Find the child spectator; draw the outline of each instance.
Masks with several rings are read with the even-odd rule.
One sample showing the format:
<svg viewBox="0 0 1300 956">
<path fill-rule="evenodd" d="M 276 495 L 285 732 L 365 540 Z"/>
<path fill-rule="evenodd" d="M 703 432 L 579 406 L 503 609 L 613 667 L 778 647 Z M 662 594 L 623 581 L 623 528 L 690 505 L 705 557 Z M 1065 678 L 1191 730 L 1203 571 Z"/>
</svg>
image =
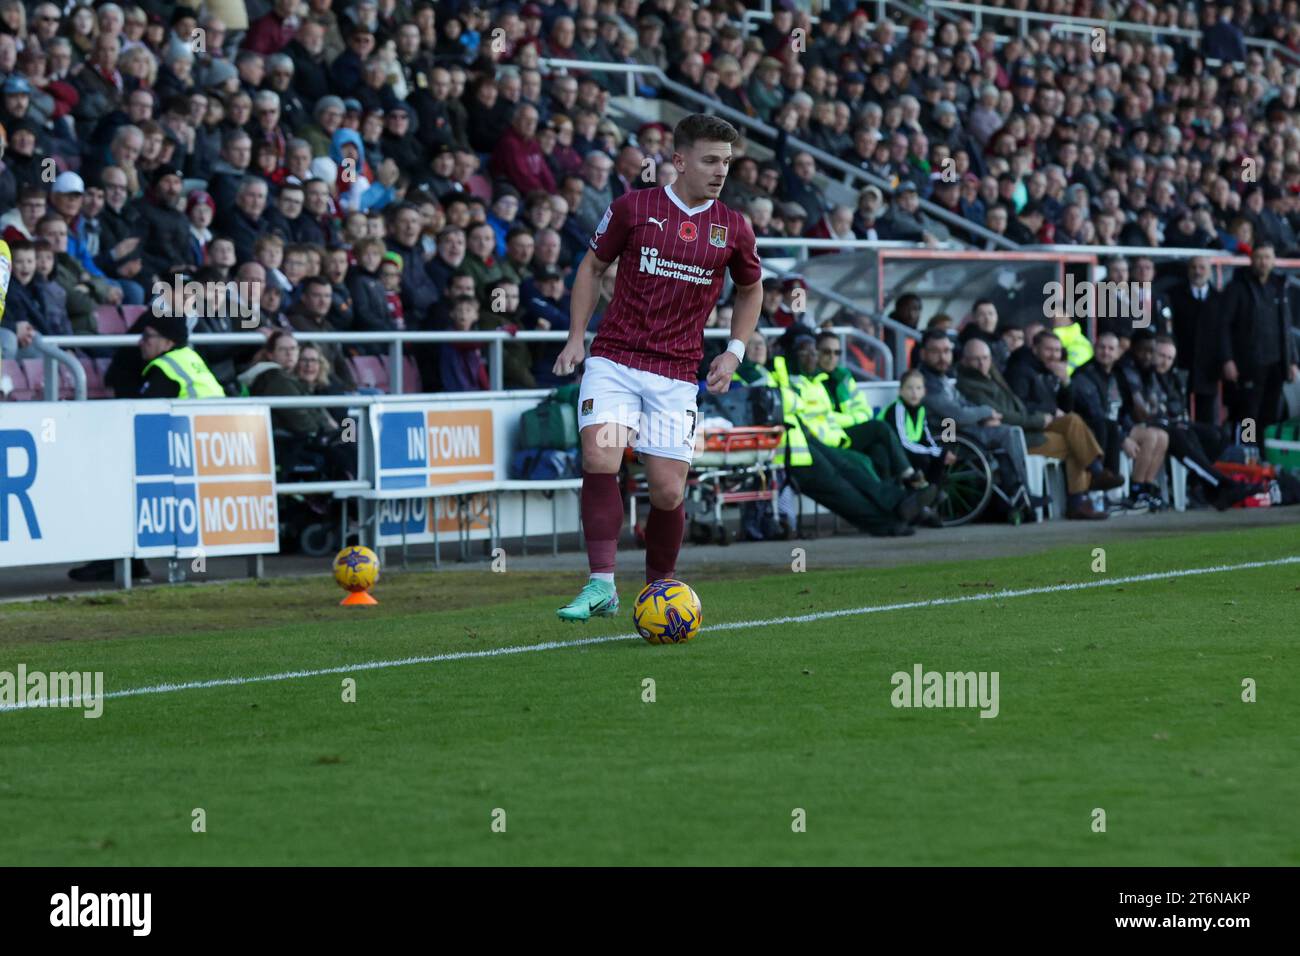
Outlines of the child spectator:
<svg viewBox="0 0 1300 956">
<path fill-rule="evenodd" d="M 275 283 L 287 294 L 293 292 L 294 286 L 280 269 L 283 264 L 285 247 L 283 239 L 273 234 L 263 234 L 254 242 L 253 251 L 255 260 L 263 266 L 267 275 L 267 281 Z"/>
<path fill-rule="evenodd" d="M 395 252 L 387 252 L 384 256 L 380 271 L 389 323 L 395 329 L 400 331 L 406 329 L 401 294 L 401 279 L 403 264 L 402 256 Z"/>
<path fill-rule="evenodd" d="M 480 343 L 467 342 L 463 343 L 443 343 L 439 349 L 439 372 L 444 391 L 465 391 L 488 390 L 490 383 L 487 365 L 484 361 Z M 471 296 L 461 296 L 452 301 L 450 318 L 452 331 L 469 332 L 477 325 L 479 316 L 479 304 L 477 299 Z"/>
<path fill-rule="evenodd" d="M 39 238 L 33 245 L 35 252 L 35 276 L 32 281 L 33 289 L 39 291 L 40 299 L 45 311 L 46 323 L 49 328 L 64 330 L 58 334 L 98 334 L 97 326 L 92 325 L 77 329 L 71 323 L 67 308 L 67 292 L 54 280 L 54 250 L 50 243 Z"/>
<path fill-rule="evenodd" d="M 936 442 L 929 428 L 923 403 L 926 394 L 924 378 L 919 370 L 913 369 L 904 374 L 900 382 L 898 398 L 880 411 L 880 418 L 895 428 L 900 442 L 910 461 L 921 477 L 913 486 L 920 487 L 940 481 L 945 467 L 955 462 L 956 456 L 952 450 Z"/>
<path fill-rule="evenodd" d="M 186 214 L 190 224 L 190 235 L 189 262 L 198 265 L 207 264 L 208 250 L 213 241 L 213 234 L 210 228 L 216 211 L 215 201 L 208 193 L 201 190 L 194 190 L 189 195 L 186 206 Z M 233 244 L 230 249 L 233 255 Z"/>
</svg>

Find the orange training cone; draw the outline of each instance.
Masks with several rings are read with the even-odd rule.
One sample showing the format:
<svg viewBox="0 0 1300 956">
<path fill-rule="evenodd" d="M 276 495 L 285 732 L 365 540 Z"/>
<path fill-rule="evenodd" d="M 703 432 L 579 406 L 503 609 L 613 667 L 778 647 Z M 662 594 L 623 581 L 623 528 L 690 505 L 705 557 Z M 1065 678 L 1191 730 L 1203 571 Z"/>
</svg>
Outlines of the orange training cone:
<svg viewBox="0 0 1300 956">
<path fill-rule="evenodd" d="M 366 591 L 352 591 L 349 595 L 340 601 L 340 606 L 346 606 L 359 605 L 363 606 L 372 605 L 377 605 L 379 602 Z"/>
</svg>

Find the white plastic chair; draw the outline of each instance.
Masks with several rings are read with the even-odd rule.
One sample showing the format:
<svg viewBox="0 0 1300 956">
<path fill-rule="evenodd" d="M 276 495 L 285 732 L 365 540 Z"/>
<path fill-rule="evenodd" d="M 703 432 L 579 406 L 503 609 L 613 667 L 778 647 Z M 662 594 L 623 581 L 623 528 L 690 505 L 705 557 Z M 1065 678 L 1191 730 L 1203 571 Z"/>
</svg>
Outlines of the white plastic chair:
<svg viewBox="0 0 1300 956">
<path fill-rule="evenodd" d="M 1186 510 L 1187 498 L 1187 482 L 1188 470 L 1180 461 L 1171 457 L 1169 461 L 1169 474 L 1168 487 L 1171 493 L 1172 503 L 1174 510 L 1181 512 Z"/>
<path fill-rule="evenodd" d="M 1044 481 L 1047 495 L 1047 500 L 1050 506 L 1050 518 L 1056 520 L 1063 518 L 1067 510 L 1068 484 L 1065 466 L 1065 462 L 1060 459 L 1043 456 L 1033 456 L 1043 458 L 1045 473 Z"/>
<path fill-rule="evenodd" d="M 1048 485 L 1047 476 L 1051 469 L 1060 465 L 1059 460 L 1049 458 L 1045 456 L 1029 453 L 1023 430 L 1018 426 L 1012 426 L 1012 430 L 1018 439 L 1020 453 L 1025 464 L 1026 478 L 1026 491 L 1031 497 L 1043 503 L 1035 506 L 1037 521 L 1058 517 L 1064 514 L 1064 505 L 1055 499 L 1055 488 Z M 1053 494 L 1049 502 L 1049 493 Z"/>
</svg>

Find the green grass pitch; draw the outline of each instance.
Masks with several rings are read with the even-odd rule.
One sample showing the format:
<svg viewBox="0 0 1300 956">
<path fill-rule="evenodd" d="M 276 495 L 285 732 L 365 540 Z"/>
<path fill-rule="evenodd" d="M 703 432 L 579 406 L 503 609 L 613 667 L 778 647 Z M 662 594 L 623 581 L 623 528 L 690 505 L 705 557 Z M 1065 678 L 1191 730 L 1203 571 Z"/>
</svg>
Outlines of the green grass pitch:
<svg viewBox="0 0 1300 956">
<path fill-rule="evenodd" d="M 638 639 L 111 699 L 98 720 L 71 708 L 0 712 L 0 865 L 460 864 L 1300 865 L 1300 564 L 710 632 L 708 625 L 1281 558 L 1299 554 L 1295 527 L 1110 544 L 1101 575 L 1087 547 L 1017 558 L 865 570 L 718 569 L 691 578 L 704 605 L 705 631 L 691 645 L 651 647 Z M 639 554 L 624 553 L 622 617 L 564 626 L 553 612 L 576 589 L 573 575 L 492 571 L 390 575 L 379 582 L 379 608 L 343 609 L 324 563 L 319 579 L 175 587 L 6 607 L 0 639 L 0 669 L 103 671 L 108 691 L 629 633 Z M 999 716 L 983 720 L 975 709 L 895 709 L 890 675 L 920 664 L 927 670 L 999 672 Z M 356 702 L 343 701 L 344 678 L 356 680 Z M 1243 702 L 1243 679 L 1255 681 L 1257 701 Z M 194 810 L 203 809 L 207 832 L 193 832 Z M 655 702 L 643 701 L 644 679 L 654 679 Z M 1105 810 L 1105 832 L 1094 832 L 1095 809 Z"/>
</svg>

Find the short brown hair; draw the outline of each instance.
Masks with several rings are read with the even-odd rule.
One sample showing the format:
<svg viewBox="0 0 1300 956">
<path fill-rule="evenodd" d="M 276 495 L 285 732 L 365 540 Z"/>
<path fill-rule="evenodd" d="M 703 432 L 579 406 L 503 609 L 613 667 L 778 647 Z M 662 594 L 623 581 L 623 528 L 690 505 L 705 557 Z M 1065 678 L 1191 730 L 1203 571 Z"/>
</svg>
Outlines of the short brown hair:
<svg viewBox="0 0 1300 956">
<path fill-rule="evenodd" d="M 699 141 L 718 141 L 732 144 L 740 139 L 741 133 L 725 119 L 707 114 L 691 114 L 680 121 L 674 129 L 673 138 L 674 147 L 679 151 L 689 148 Z"/>
</svg>

